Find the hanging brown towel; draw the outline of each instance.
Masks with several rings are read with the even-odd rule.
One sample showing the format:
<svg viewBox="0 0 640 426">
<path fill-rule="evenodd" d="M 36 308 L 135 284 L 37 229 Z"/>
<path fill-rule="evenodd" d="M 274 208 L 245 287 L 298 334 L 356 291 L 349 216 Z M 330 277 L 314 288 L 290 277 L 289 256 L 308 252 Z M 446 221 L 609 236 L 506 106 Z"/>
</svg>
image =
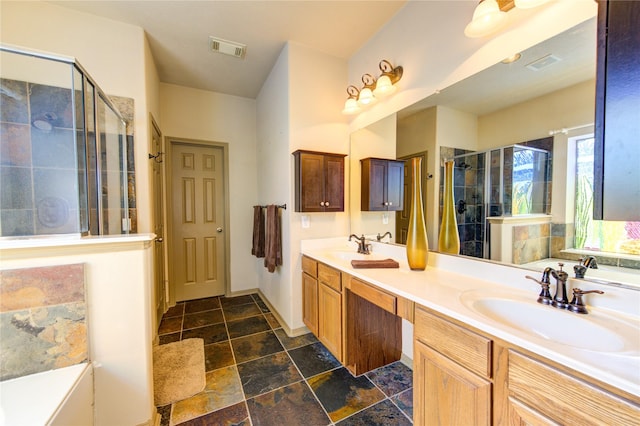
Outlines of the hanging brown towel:
<svg viewBox="0 0 640 426">
<path fill-rule="evenodd" d="M 265 257 L 265 226 L 264 215 L 262 210 L 262 206 L 254 206 L 253 234 L 253 242 L 252 249 L 251 253 L 257 257 L 261 258 Z"/>
<path fill-rule="evenodd" d="M 282 265 L 282 253 L 281 236 L 279 214 L 277 205 L 268 205 L 266 215 L 266 227 L 265 250 L 265 257 L 264 264 L 269 272 L 274 272 L 277 266 Z"/>
</svg>

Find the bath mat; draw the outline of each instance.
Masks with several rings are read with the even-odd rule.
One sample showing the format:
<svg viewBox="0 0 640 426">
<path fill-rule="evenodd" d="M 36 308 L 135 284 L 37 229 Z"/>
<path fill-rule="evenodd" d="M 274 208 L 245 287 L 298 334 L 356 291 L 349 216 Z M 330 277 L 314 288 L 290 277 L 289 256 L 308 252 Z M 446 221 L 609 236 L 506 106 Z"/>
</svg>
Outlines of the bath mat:
<svg viewBox="0 0 640 426">
<path fill-rule="evenodd" d="M 154 396 L 155 406 L 162 406 L 188 398 L 202 391 L 206 385 L 204 354 L 204 340 L 199 338 L 193 338 L 154 347 L 153 354 Z"/>
</svg>

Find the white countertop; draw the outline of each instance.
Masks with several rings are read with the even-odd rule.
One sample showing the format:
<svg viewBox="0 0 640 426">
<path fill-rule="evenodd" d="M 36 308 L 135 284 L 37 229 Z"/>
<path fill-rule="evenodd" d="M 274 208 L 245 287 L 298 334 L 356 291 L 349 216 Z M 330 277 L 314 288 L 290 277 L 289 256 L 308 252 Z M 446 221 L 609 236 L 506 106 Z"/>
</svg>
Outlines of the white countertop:
<svg viewBox="0 0 640 426">
<path fill-rule="evenodd" d="M 466 323 L 475 328 L 635 395 L 640 397 L 640 349 L 640 301 L 640 291 L 578 281 L 582 290 L 599 289 L 606 292 L 602 295 L 587 295 L 585 302 L 590 310 L 587 316 L 536 304 L 539 288 L 537 284 L 523 277 L 528 274 L 540 278 L 535 272 L 468 258 L 430 253 L 426 271 L 411 271 L 407 265 L 405 248 L 397 245 L 373 243 L 373 257 L 392 258 L 399 262 L 400 269 L 354 269 L 348 259 L 343 259 L 335 254 L 356 252 L 356 242 L 348 242 L 345 237 L 317 240 L 303 240 L 301 246 L 301 253 L 375 285 L 387 291 Z M 603 316 L 613 316 L 638 331 L 631 339 L 631 349 L 609 352 L 581 349 L 531 334 L 525 333 L 508 325 L 489 319 L 470 308 L 461 301 L 461 295 L 479 294 L 508 296 L 554 311 L 553 315 L 559 318 L 558 329 L 566 328 L 566 334 L 576 337 L 569 325 L 579 321 L 593 321 L 596 326 L 608 327 L 607 322 L 602 321 Z M 588 341 L 592 336 L 583 336 Z"/>
</svg>

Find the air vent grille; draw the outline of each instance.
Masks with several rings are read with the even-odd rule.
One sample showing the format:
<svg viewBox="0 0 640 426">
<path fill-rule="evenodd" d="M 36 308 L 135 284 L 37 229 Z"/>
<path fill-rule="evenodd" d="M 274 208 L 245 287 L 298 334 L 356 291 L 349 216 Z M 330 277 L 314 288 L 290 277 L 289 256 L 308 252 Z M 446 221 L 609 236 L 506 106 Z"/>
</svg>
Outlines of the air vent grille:
<svg viewBox="0 0 640 426">
<path fill-rule="evenodd" d="M 212 51 L 243 59 L 246 53 L 246 45 L 240 43 L 234 42 L 211 36 L 209 38 L 209 46 Z"/>
<path fill-rule="evenodd" d="M 534 71 L 538 71 L 560 61 L 561 59 L 551 54 L 549 54 L 536 60 L 526 65 L 526 68 L 530 69 Z"/>
</svg>

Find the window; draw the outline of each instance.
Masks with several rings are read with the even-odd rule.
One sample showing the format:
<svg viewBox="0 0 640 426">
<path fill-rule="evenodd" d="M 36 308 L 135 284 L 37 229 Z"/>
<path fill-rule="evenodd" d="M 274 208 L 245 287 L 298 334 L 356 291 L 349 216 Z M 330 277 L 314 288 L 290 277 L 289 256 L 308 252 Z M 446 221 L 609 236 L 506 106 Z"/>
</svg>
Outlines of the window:
<svg viewBox="0 0 640 426">
<path fill-rule="evenodd" d="M 593 175 L 594 141 L 593 135 L 587 135 L 576 141 L 576 187 L 575 220 L 575 248 L 579 249 L 618 253 L 640 254 L 640 222 L 610 221 L 592 220 L 593 198 Z"/>
</svg>

